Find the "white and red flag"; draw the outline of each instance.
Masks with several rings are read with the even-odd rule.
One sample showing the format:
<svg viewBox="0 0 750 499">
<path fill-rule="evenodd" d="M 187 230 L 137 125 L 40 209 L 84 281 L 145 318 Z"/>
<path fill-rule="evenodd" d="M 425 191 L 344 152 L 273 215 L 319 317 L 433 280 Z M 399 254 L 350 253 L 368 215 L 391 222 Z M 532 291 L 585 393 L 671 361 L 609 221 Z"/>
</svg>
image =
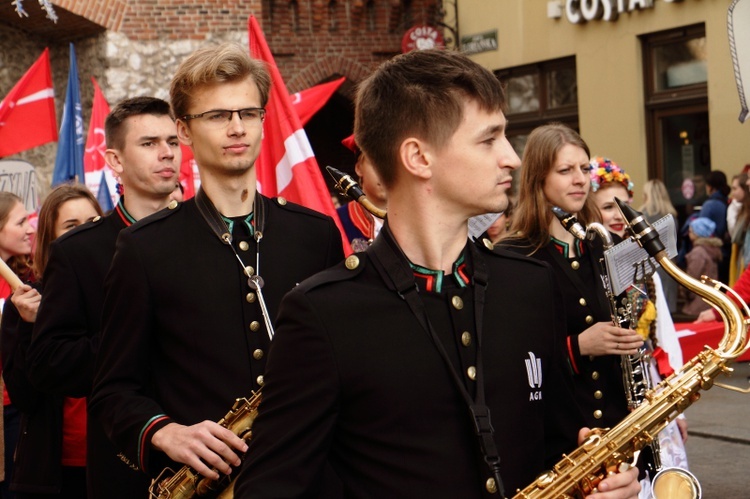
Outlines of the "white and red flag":
<svg viewBox="0 0 750 499">
<path fill-rule="evenodd" d="M 319 84 L 291 95 L 291 102 L 300 120 L 300 125 L 305 126 L 315 113 L 322 108 L 341 85 L 342 85 L 346 78 L 342 77 L 330 82 Z"/>
<path fill-rule="evenodd" d="M 110 111 L 109 105 L 96 80 L 92 77 L 94 92 L 93 102 L 84 155 L 85 182 L 90 191 L 96 195 L 101 195 L 105 192 L 110 193 L 111 200 L 109 204 L 113 205 L 117 203 L 116 182 L 111 169 L 106 163 L 104 159 L 106 149 L 105 130 L 105 120 Z M 107 182 L 107 191 L 103 190 L 100 184 L 103 179 Z"/>
<path fill-rule="evenodd" d="M 58 141 L 58 135 L 55 110 L 54 90 L 52 83 L 49 50 L 47 47 L 39 58 L 24 75 L 0 103 L 0 157 L 12 155 L 49 142 Z"/>
<path fill-rule="evenodd" d="M 259 192 L 267 196 L 282 196 L 291 201 L 331 216 L 335 221 L 341 233 L 346 255 L 352 252 L 344 232 L 306 134 L 292 105 L 290 97 L 261 29 L 254 16 L 250 16 L 248 22 L 249 42 L 251 54 L 255 58 L 266 62 L 272 81 L 272 88 L 266 108 L 266 116 L 264 124 L 264 136 L 259 157 L 255 165 Z"/>
</svg>

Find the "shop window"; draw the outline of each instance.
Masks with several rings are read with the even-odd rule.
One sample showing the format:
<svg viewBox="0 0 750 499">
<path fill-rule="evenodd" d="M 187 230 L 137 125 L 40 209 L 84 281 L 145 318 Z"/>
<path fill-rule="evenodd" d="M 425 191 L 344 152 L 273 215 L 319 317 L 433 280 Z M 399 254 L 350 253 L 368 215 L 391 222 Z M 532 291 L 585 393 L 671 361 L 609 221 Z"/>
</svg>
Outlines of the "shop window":
<svg viewBox="0 0 750 499">
<path fill-rule="evenodd" d="M 672 202 L 678 210 L 680 223 L 696 208 L 700 206 L 705 198 L 704 176 L 711 171 L 710 142 L 708 112 L 705 26 L 701 24 L 641 36 L 643 64 L 648 155 L 648 177 L 662 179 L 667 187 Z"/>
<path fill-rule="evenodd" d="M 508 106 L 507 115 L 511 124 L 508 130 L 508 137 L 516 152 L 521 156 L 530 131 L 537 127 L 551 121 L 563 122 L 578 131 L 578 112 L 576 66 L 574 57 L 560 59 L 495 71 L 496 76 L 505 85 Z"/>
</svg>

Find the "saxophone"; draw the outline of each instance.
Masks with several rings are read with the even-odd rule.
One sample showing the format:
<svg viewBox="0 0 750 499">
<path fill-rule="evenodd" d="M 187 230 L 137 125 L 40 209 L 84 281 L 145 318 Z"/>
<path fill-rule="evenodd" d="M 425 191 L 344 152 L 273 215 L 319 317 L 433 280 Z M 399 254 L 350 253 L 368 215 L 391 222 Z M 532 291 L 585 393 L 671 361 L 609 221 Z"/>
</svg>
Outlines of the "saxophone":
<svg viewBox="0 0 750 499">
<path fill-rule="evenodd" d="M 724 335 L 717 348 L 707 347 L 677 371 L 645 394 L 645 401 L 610 431 L 595 429 L 578 449 L 567 455 L 550 470 L 542 474 L 530 485 L 516 494 L 513 499 L 545 499 L 574 498 L 591 493 L 608 474 L 626 469 L 635 453 L 653 441 L 662 429 L 701 397 L 699 391 L 710 389 L 719 374 L 729 375 L 732 371 L 730 364 L 748 348 L 748 321 L 744 318 L 750 315 L 748 307 L 737 297 L 738 304 L 721 291 L 724 287 L 721 283 L 705 277 L 697 281 L 677 267 L 669 258 L 656 230 L 637 212 L 620 200 L 615 199 L 631 230 L 634 238 L 673 278 L 708 302 L 720 313 L 725 325 Z M 673 489 L 692 489 L 700 497 L 700 490 L 682 474 L 675 474 L 674 481 L 660 482 L 656 476 L 653 481 L 654 497 L 670 497 Z"/>
<path fill-rule="evenodd" d="M 228 475 L 224 475 L 216 481 L 198 474 L 191 466 L 184 465 L 176 474 L 169 468 L 165 468 L 153 482 L 149 490 L 151 497 L 158 499 L 189 499 L 199 497 L 207 497 L 221 499 L 229 499 L 233 497 L 234 479 Z M 251 397 L 237 399 L 228 413 L 217 423 L 230 430 L 248 443 L 252 436 L 251 428 L 258 412 L 258 407 L 262 398 L 260 390 L 253 393 Z"/>
</svg>

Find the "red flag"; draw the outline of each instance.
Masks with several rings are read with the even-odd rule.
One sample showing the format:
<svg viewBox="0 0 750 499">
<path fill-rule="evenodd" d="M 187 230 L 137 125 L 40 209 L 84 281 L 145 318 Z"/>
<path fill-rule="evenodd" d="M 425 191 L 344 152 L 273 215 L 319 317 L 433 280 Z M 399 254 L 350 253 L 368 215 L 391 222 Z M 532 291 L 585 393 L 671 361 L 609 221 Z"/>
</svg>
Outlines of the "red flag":
<svg viewBox="0 0 750 499">
<path fill-rule="evenodd" d="M 288 92 L 261 30 L 254 16 L 250 16 L 248 22 L 249 39 L 251 55 L 255 58 L 266 62 L 272 79 L 272 89 L 266 108 L 266 116 L 264 126 L 265 137 L 262 142 L 260 155 L 256 163 L 256 172 L 259 192 L 267 196 L 283 196 L 291 201 L 323 213 L 332 217 L 340 230 L 346 254 L 351 253 L 350 246 L 344 232 L 311 147 L 300 121 L 292 106 Z"/>
<path fill-rule="evenodd" d="M 190 147 L 180 144 L 182 155 L 182 161 L 180 166 L 179 181 L 182 185 L 183 189 L 183 199 L 187 200 L 191 198 L 195 195 L 196 183 L 197 178 L 199 184 L 199 178 L 192 150 Z"/>
<path fill-rule="evenodd" d="M 84 168 L 85 172 L 95 172 L 100 171 L 107 166 L 104 160 L 106 148 L 104 127 L 106 118 L 110 111 L 110 108 L 96 80 L 92 77 L 91 79 L 94 87 L 94 96 L 91 116 L 85 148 L 84 159 Z"/>
<path fill-rule="evenodd" d="M 58 139 L 55 109 L 54 92 L 52 82 L 49 53 L 48 47 L 0 103 L 0 157 L 8 156 Z"/>
<path fill-rule="evenodd" d="M 322 108 L 345 80 L 345 76 L 336 80 L 314 86 L 296 93 L 291 96 L 293 106 L 300 120 L 302 126 L 306 125 L 315 113 Z"/>
</svg>

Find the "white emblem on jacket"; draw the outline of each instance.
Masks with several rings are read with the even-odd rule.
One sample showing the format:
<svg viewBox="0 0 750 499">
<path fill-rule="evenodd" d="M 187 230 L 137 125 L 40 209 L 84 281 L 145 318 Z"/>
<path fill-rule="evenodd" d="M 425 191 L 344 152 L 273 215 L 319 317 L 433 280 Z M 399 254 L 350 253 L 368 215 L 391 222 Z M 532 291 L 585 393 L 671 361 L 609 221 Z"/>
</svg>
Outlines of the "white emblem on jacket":
<svg viewBox="0 0 750 499">
<path fill-rule="evenodd" d="M 529 385 L 532 389 L 529 400 L 542 400 L 542 395 L 541 387 L 542 385 L 542 366 L 541 359 L 536 357 L 536 355 L 532 352 L 528 352 L 529 356 L 525 361 Z"/>
</svg>

